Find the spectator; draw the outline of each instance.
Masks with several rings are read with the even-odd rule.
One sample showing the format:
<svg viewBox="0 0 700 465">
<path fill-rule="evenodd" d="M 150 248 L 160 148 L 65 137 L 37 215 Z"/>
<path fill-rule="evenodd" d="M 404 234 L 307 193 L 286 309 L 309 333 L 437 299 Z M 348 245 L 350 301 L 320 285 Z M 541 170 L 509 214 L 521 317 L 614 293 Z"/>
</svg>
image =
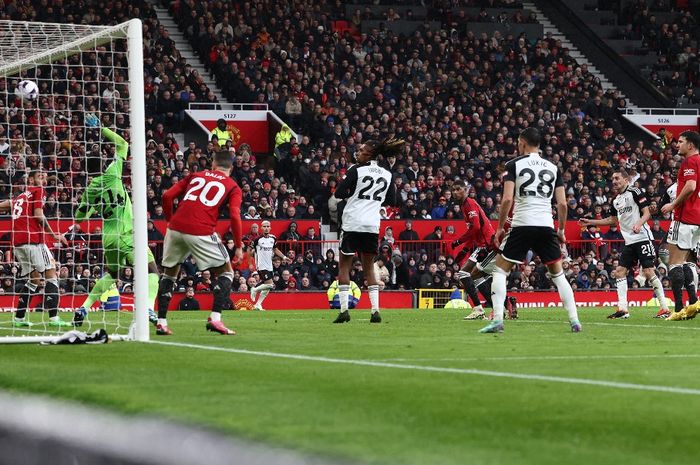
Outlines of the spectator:
<svg viewBox="0 0 700 465">
<path fill-rule="evenodd" d="M 381 238 L 381 242 L 388 244 L 392 248 L 395 241 L 393 234 L 393 229 L 390 225 L 385 228 L 384 236 Z"/>
<path fill-rule="evenodd" d="M 409 220 L 405 222 L 405 228 L 399 235 L 399 241 L 418 241 L 419 237 L 416 231 L 413 230 L 413 222 Z"/>
<path fill-rule="evenodd" d="M 601 244 L 601 235 L 596 225 L 590 225 L 582 231 L 581 236 L 581 240 L 586 241 L 584 247 L 586 251 L 592 251 L 597 254 L 598 253 L 598 249 Z"/>
<path fill-rule="evenodd" d="M 318 289 L 312 285 L 310 279 L 307 277 L 303 277 L 301 280 L 301 285 L 299 290 L 304 291 L 314 291 Z"/>
<path fill-rule="evenodd" d="M 186 296 L 182 298 L 178 304 L 178 310 L 200 310 L 200 304 L 194 296 L 195 292 L 193 287 L 188 287 L 186 291 Z"/>
<path fill-rule="evenodd" d="M 391 260 L 392 265 L 393 265 L 391 274 L 387 283 L 390 289 L 408 289 L 410 285 L 409 278 L 409 270 L 407 265 L 404 261 L 400 251 L 395 249 L 392 253 Z"/>
<path fill-rule="evenodd" d="M 297 222 L 292 221 L 289 225 L 287 230 L 281 234 L 280 239 L 282 241 L 297 241 L 301 240 L 301 237 L 297 231 Z"/>
<path fill-rule="evenodd" d="M 293 136 L 289 125 L 283 124 L 280 130 L 275 137 L 275 146 L 274 151 L 275 157 L 279 160 L 288 154 L 291 147 L 291 143 Z"/>
<path fill-rule="evenodd" d="M 603 238 L 609 245 L 611 252 L 618 254 L 624 244 L 624 238 L 621 233 L 617 224 L 610 225 L 608 232 L 604 233 Z"/>
<path fill-rule="evenodd" d="M 209 270 L 205 270 L 201 272 L 195 288 L 197 292 L 211 292 L 213 284 L 212 285 L 211 274 Z"/>
<path fill-rule="evenodd" d="M 659 244 L 667 237 L 667 232 L 662 229 L 660 225 L 660 220 L 654 220 L 652 224 L 651 230 L 653 238 L 656 244 L 657 249 Z"/>
<path fill-rule="evenodd" d="M 390 274 L 388 268 L 386 267 L 382 258 L 377 258 L 374 264 L 374 272 L 377 279 L 383 281 L 385 284 L 389 282 Z"/>
<path fill-rule="evenodd" d="M 257 212 L 256 208 L 253 206 L 249 206 L 246 213 L 244 214 L 243 219 L 248 220 L 258 220 L 262 218 L 260 216 Z"/>
<path fill-rule="evenodd" d="M 440 277 L 437 273 L 437 264 L 431 263 L 420 277 L 419 286 L 421 288 L 432 288 L 437 286 L 439 287 L 440 282 Z"/>
<path fill-rule="evenodd" d="M 221 118 L 217 120 L 216 126 L 211 132 L 211 139 L 213 143 L 215 138 L 219 147 L 223 148 L 226 144 L 231 138 L 231 135 L 227 127 L 227 123 L 225 119 Z"/>
<path fill-rule="evenodd" d="M 148 243 L 149 247 L 154 248 L 159 244 L 163 242 L 164 238 L 163 234 L 155 227 L 153 221 L 149 220 L 147 224 L 147 233 Z"/>
<path fill-rule="evenodd" d="M 328 249 L 326 253 L 326 258 L 323 264 L 323 268 L 326 275 L 333 279 L 337 276 L 338 272 L 338 262 L 335 258 L 335 253 L 332 249 Z"/>
<path fill-rule="evenodd" d="M 446 215 L 447 211 L 447 202 L 445 197 L 441 196 L 438 201 L 438 205 L 432 208 L 431 213 L 431 219 L 444 219 Z"/>
</svg>

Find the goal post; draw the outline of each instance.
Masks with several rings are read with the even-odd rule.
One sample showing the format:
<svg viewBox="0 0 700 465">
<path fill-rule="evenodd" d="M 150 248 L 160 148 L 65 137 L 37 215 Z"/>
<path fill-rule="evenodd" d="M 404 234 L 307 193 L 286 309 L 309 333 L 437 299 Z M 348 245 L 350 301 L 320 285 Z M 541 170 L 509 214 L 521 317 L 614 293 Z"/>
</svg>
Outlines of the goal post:
<svg viewBox="0 0 700 465">
<path fill-rule="evenodd" d="M 46 187 L 45 193 L 55 196 L 56 216 L 46 215 L 56 233 L 66 233 L 65 223 L 80 223 L 75 214 L 81 194 L 87 190 L 87 184 L 98 175 L 87 169 L 90 148 L 99 155 L 99 166 L 103 171 L 118 155 L 109 140 L 99 137 L 100 130 L 84 124 L 86 113 L 95 114 L 103 125 L 128 141 L 130 158 L 122 163 L 125 176 L 130 164 L 130 194 L 133 205 L 133 276 L 133 312 L 122 307 L 111 313 L 104 305 L 98 312 L 90 312 L 79 330 L 89 332 L 104 327 L 113 340 L 149 341 L 148 309 L 153 305 L 148 300 L 148 256 L 146 195 L 147 191 L 142 21 L 137 18 L 115 26 L 101 26 L 13 21 L 0 21 L 0 80 L 6 80 L 7 102 L 14 102 L 4 108 L 15 115 L 6 138 L 10 146 L 8 173 L 30 172 L 40 159 L 40 167 L 55 184 Z M 50 342 L 73 327 L 51 325 L 43 311 L 40 324 L 31 310 L 44 297 L 40 290 L 29 307 L 33 327 L 18 327 L 7 307 L 0 311 L 0 343 Z M 26 79 L 35 81 L 39 87 L 39 97 L 31 101 L 13 97 L 14 82 Z M 109 249 L 92 255 L 91 249 L 103 247 L 89 241 L 85 268 L 107 271 L 105 258 Z M 59 284 L 64 260 L 71 253 L 74 269 L 78 268 L 76 254 L 59 247 L 53 250 Z M 9 201 L 21 193 L 23 189 L 17 177 L 10 177 Z M 107 207 L 103 203 L 93 206 L 92 221 L 100 221 Z M 60 313 L 65 321 L 72 321 L 73 313 L 64 307 Z M 3 224 L 14 224 L 10 217 L 2 216 Z M 87 276 L 86 282 L 93 284 L 97 276 Z M 12 250 L 5 242 L 2 250 Z M 83 301 L 76 295 L 72 302 Z M 59 299 L 66 302 L 66 294 Z M 47 234 L 46 242 L 53 240 Z"/>
</svg>

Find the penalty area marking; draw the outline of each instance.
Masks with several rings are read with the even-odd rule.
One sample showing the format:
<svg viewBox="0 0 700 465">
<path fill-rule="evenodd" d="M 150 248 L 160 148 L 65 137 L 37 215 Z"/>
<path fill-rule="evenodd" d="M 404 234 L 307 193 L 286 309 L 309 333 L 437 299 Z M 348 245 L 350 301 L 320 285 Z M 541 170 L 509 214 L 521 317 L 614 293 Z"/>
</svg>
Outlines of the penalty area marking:
<svg viewBox="0 0 700 465">
<path fill-rule="evenodd" d="M 365 360 L 341 359 L 326 357 L 258 351 L 184 343 L 160 341 L 148 341 L 153 344 L 175 347 L 197 349 L 236 354 L 294 360 L 338 364 L 419 371 L 494 377 L 579 385 L 586 385 L 628 390 L 633 390 L 680 394 L 700 395 L 700 389 L 629 383 L 581 378 L 564 377 L 533 374 L 526 374 L 486 370 L 428 366 L 420 365 L 413 365 Z"/>
</svg>

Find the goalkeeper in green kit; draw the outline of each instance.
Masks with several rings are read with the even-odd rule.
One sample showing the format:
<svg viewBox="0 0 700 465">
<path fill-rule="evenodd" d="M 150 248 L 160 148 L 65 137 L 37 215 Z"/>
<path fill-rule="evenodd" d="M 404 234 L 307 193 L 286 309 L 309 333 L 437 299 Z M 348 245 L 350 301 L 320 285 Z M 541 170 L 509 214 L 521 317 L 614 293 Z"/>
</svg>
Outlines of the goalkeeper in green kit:
<svg viewBox="0 0 700 465">
<path fill-rule="evenodd" d="M 101 130 L 102 137 L 115 144 L 116 148 L 114 159 L 102 173 L 102 157 L 87 157 L 86 168 L 88 175 L 94 177 L 84 192 L 76 213 L 76 221 L 80 222 L 96 215 L 103 218 L 102 239 L 104 254 L 105 273 L 95 284 L 89 295 L 74 315 L 74 326 L 81 326 L 90 308 L 116 282 L 121 268 L 133 265 L 134 260 L 133 215 L 131 200 L 122 182 L 123 165 L 127 158 L 129 145 L 126 140 L 105 126 Z M 148 249 L 148 277 L 149 299 L 152 308 L 158 289 L 159 275 L 153 254 Z M 85 115 L 86 128 L 100 128 L 100 118 L 89 113 Z M 149 307 L 149 319 L 153 324 L 157 323 L 157 317 L 153 309 Z"/>
</svg>

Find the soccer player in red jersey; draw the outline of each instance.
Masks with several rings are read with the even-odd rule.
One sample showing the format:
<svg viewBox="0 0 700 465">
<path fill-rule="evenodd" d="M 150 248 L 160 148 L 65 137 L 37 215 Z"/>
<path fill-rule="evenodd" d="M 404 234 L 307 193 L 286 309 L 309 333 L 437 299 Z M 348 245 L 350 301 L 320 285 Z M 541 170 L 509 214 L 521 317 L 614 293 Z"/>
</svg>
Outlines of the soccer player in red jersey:
<svg viewBox="0 0 700 465">
<path fill-rule="evenodd" d="M 26 311 L 32 294 L 36 292 L 42 273 L 45 277 L 44 296 L 44 308 L 49 314 L 49 325 L 59 327 L 72 325 L 61 320 L 58 314 L 59 289 L 54 260 L 50 250 L 45 243 L 45 232 L 49 233 L 54 239 L 67 246 L 67 242 L 63 235 L 54 233 L 43 213 L 44 199 L 44 187 L 46 183 L 46 174 L 39 170 L 30 172 L 27 182 L 34 184 L 28 186 L 24 192 L 11 201 L 7 200 L 0 202 L 0 211 L 11 210 L 12 220 L 12 240 L 14 257 L 19 262 L 21 270 L 21 278 L 27 280 L 21 292 L 13 323 L 17 327 L 29 327 L 33 325 L 26 317 Z"/>
<path fill-rule="evenodd" d="M 232 160 L 229 151 L 220 151 L 215 154 L 212 169 L 191 174 L 166 191 L 163 196 L 163 209 L 166 218 L 169 222 L 165 238 L 162 264 L 164 273 L 160 281 L 158 293 L 158 323 L 156 327 L 156 335 L 169 335 L 173 332 L 168 328 L 166 316 L 175 283 L 182 262 L 191 252 L 200 270 L 210 270 L 218 278 L 213 290 L 214 298 L 212 311 L 205 329 L 227 335 L 235 335 L 235 331 L 228 329 L 221 320 L 221 313 L 229 304 L 229 298 L 233 277 L 233 272 L 228 253 L 215 231 L 220 207 L 228 202 L 232 231 L 236 248 L 235 257 L 239 261 L 242 257 L 242 225 L 240 211 L 242 192 L 239 186 L 230 176 L 232 168 Z M 178 210 L 173 215 L 173 201 L 179 199 Z"/>
<path fill-rule="evenodd" d="M 476 200 L 469 197 L 469 192 L 465 182 L 456 179 L 452 186 L 453 198 L 458 202 L 462 202 L 461 207 L 462 214 L 467 224 L 467 231 L 451 244 L 453 249 L 465 244 L 465 249 L 470 248 L 474 249 L 458 275 L 461 283 L 474 304 L 473 319 L 483 318 L 484 312 L 472 277 L 472 273 L 480 260 L 485 261 L 483 254 L 488 257 L 492 254 L 491 261 L 495 256 L 496 248 L 493 239 L 496 232 L 487 216 Z"/>
<path fill-rule="evenodd" d="M 675 304 L 675 312 L 669 316 L 668 320 L 677 320 L 692 317 L 697 313 L 696 305 L 690 306 L 692 314 L 682 314 L 683 302 L 682 290 L 684 285 L 683 263 L 687 261 L 689 252 L 696 247 L 700 241 L 700 156 L 698 152 L 700 148 L 700 133 L 693 131 L 686 131 L 680 134 L 678 142 L 678 153 L 684 157 L 677 175 L 677 195 L 675 200 L 663 206 L 661 210 L 664 214 L 673 212 L 673 220 L 670 227 L 667 240 L 669 253 L 669 276 L 671 281 Z"/>
</svg>

